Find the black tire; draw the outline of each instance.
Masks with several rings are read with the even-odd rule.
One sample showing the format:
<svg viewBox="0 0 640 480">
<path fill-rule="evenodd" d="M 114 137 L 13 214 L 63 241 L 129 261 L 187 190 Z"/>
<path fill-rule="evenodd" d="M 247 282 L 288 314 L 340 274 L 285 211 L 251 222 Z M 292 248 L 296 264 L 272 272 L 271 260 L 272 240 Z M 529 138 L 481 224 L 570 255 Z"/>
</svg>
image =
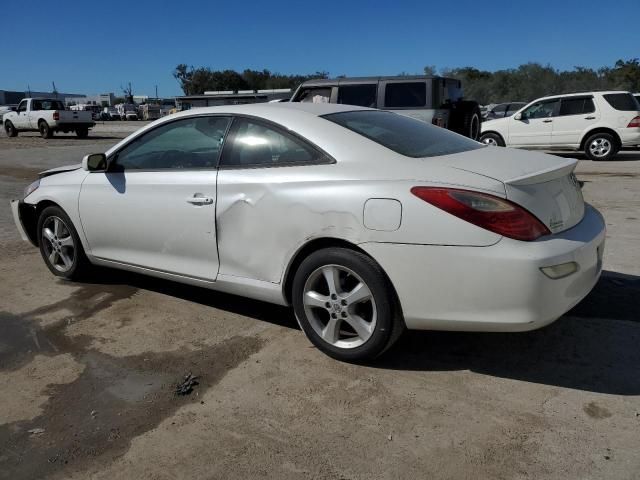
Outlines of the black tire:
<svg viewBox="0 0 640 480">
<path fill-rule="evenodd" d="M 328 248 L 314 252 L 301 263 L 294 276 L 292 294 L 292 301 L 295 313 L 301 327 L 309 339 L 319 350 L 336 359 L 349 362 L 359 362 L 373 359 L 392 346 L 404 330 L 404 323 L 394 289 L 381 267 L 372 259 L 365 254 L 344 248 Z M 321 306 L 305 306 L 305 293 L 315 278 L 323 279 L 322 268 L 347 270 L 356 275 L 351 275 L 344 271 L 338 295 L 330 296 L 330 290 L 324 291 L 323 296 L 328 301 Z M 369 330 L 367 339 L 360 344 L 361 338 L 352 326 L 352 318 L 366 319 L 367 314 L 359 308 L 373 312 L 369 326 L 375 321 L 375 325 Z M 356 284 L 362 282 L 371 294 L 371 299 L 347 305 L 348 292 L 356 290 L 346 284 L 351 281 Z M 354 346 L 337 346 L 324 339 L 317 330 L 328 327 L 332 314 L 335 320 L 338 342 L 345 344 L 354 341 Z M 326 318 L 326 324 L 322 324 L 322 317 Z M 309 310 L 311 318 L 306 314 Z"/>
<path fill-rule="evenodd" d="M 88 137 L 89 130 L 85 127 L 81 128 L 77 128 L 75 132 L 78 138 L 84 139 Z"/>
<path fill-rule="evenodd" d="M 618 152 L 620 147 L 616 138 L 612 135 L 608 133 L 603 132 L 601 133 L 596 133 L 588 137 L 584 144 L 584 153 L 591 161 L 604 161 L 612 159 Z"/>
<path fill-rule="evenodd" d="M 7 136 L 10 137 L 17 137 L 18 135 L 18 130 L 13 126 L 12 122 L 11 122 L 7 120 L 4 124 L 4 128 Z"/>
<path fill-rule="evenodd" d="M 481 135 L 479 141 L 484 144 L 496 146 L 505 147 L 505 143 L 503 139 L 498 133 L 486 133 Z"/>
<path fill-rule="evenodd" d="M 47 139 L 52 138 L 53 134 L 53 131 L 49 126 L 46 121 L 42 120 L 38 123 L 38 129 L 40 133 L 41 137 Z"/>
<path fill-rule="evenodd" d="M 68 216 L 60 207 L 51 206 L 44 209 L 38 218 L 37 230 L 39 247 L 43 260 L 51 272 L 58 277 L 70 280 L 78 280 L 86 277 L 92 267 L 86 256 L 74 225 Z M 62 222 L 63 226 L 56 232 L 56 219 Z M 68 243 L 69 236 L 74 244 L 71 248 Z M 50 231 L 49 236 L 45 232 L 45 227 Z M 52 260 L 51 253 L 57 253 Z M 63 261 L 63 256 L 71 262 Z M 50 239 L 51 232 L 55 238 Z M 52 245 L 55 241 L 57 248 Z M 48 226 L 54 225 L 53 229 Z"/>
<path fill-rule="evenodd" d="M 474 140 L 478 140 L 481 129 L 481 113 L 477 102 L 464 100 L 461 100 L 451 105 L 449 121 L 449 129 Z"/>
</svg>

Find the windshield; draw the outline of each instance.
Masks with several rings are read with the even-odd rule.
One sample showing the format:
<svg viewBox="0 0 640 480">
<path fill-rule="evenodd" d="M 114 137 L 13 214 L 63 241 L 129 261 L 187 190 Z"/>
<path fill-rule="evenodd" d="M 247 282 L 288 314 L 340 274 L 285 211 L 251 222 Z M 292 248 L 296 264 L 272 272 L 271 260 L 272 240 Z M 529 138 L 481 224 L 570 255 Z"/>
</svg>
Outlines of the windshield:
<svg viewBox="0 0 640 480">
<path fill-rule="evenodd" d="M 362 110 L 324 115 L 323 118 L 342 126 L 384 146 L 400 154 L 414 158 L 429 157 L 452 154 L 482 148 L 482 145 L 470 139 L 442 128 L 431 125 L 425 122 L 402 115 L 389 112 L 374 110 Z"/>
</svg>

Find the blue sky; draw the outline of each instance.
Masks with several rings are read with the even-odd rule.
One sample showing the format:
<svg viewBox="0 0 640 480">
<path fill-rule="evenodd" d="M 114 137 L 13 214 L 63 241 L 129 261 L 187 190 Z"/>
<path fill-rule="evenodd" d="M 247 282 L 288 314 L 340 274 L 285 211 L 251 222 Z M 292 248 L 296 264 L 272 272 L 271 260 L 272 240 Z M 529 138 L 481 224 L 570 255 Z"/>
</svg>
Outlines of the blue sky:
<svg viewBox="0 0 640 480">
<path fill-rule="evenodd" d="M 605 2 L 590 0 L 524 0 L 378 1 L 303 1 L 165 2 L 158 0 L 92 2 L 68 1 L 55 3 L 33 0 L 26 2 L 2 2 L 3 47 L 0 56 L 0 89 L 17 90 L 48 90 L 54 80 L 59 91 L 87 93 L 113 92 L 121 95 L 120 86 L 131 80 L 135 94 L 154 94 L 155 84 L 163 97 L 182 93 L 171 72 L 178 63 L 222 69 L 264 69 L 284 73 L 311 73 L 322 69 L 334 75 L 393 75 L 401 72 L 420 73 L 425 65 L 444 67 L 471 66 L 491 70 L 513 67 L 526 62 L 539 62 L 563 69 L 577 65 L 595 67 L 611 65 L 618 59 L 640 58 L 640 0 Z"/>
</svg>

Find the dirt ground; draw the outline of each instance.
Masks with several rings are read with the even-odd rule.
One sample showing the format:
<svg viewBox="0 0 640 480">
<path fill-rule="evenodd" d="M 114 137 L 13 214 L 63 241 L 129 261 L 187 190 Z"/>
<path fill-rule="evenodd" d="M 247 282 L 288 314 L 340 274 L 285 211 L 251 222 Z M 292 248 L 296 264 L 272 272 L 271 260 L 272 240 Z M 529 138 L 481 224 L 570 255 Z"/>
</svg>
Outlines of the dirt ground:
<svg viewBox="0 0 640 480">
<path fill-rule="evenodd" d="M 638 479 L 640 473 L 640 152 L 627 152 L 616 161 L 601 163 L 581 161 L 577 171 L 587 200 L 604 212 L 608 227 L 603 277 L 593 292 L 568 314 L 546 329 L 522 334 L 476 334 L 410 331 L 382 358 L 366 366 L 339 363 L 320 353 L 305 339 L 288 309 L 128 273 L 102 270 L 91 284 L 57 281 L 46 268 L 37 250 L 19 240 L 7 205 L 43 169 L 77 162 L 87 153 L 106 150 L 135 127 L 106 124 L 85 141 L 62 135 L 46 141 L 34 135 L 0 139 L 0 478 L 197 479 L 402 479 L 433 478 L 470 479 Z M 191 395 L 175 396 L 175 386 L 190 372 L 200 378 Z"/>
</svg>

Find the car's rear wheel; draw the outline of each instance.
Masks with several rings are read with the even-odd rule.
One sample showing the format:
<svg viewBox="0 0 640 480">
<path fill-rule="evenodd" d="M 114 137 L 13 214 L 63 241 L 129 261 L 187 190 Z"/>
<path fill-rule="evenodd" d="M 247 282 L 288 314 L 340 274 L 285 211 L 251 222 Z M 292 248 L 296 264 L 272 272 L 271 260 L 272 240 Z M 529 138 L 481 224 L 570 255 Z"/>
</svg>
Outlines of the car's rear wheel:
<svg viewBox="0 0 640 480">
<path fill-rule="evenodd" d="M 484 144 L 491 146 L 497 146 L 504 147 L 505 145 L 504 141 L 499 134 L 492 133 L 486 133 L 481 136 L 479 141 Z"/>
<path fill-rule="evenodd" d="M 314 252 L 302 262 L 294 277 L 292 297 L 295 313 L 302 329 L 313 344 L 331 357 L 345 361 L 361 361 L 374 358 L 382 353 L 397 340 L 404 328 L 399 306 L 392 286 L 379 265 L 369 257 L 362 253 L 343 248 L 329 248 Z"/>
<path fill-rule="evenodd" d="M 609 160 L 617 154 L 618 150 L 618 144 L 615 138 L 610 133 L 596 133 L 587 139 L 584 145 L 584 151 L 587 157 L 592 160 L 601 161 Z"/>
<path fill-rule="evenodd" d="M 12 122 L 11 122 L 7 120 L 4 125 L 5 132 L 8 137 L 14 137 L 18 136 L 18 130 L 13 126 Z"/>
<path fill-rule="evenodd" d="M 56 206 L 52 206 L 44 209 L 39 217 L 37 230 L 38 234 L 40 252 L 48 268 L 54 275 L 68 279 L 80 279 L 89 271 L 90 266 L 77 233 L 70 219 L 62 209 Z"/>
<path fill-rule="evenodd" d="M 75 134 L 76 132 L 77 137 L 83 139 L 88 137 L 88 132 L 89 132 L 88 128 L 77 128 Z"/>
<path fill-rule="evenodd" d="M 52 137 L 53 135 L 53 131 L 49 126 L 47 122 L 43 120 L 41 120 L 38 125 L 39 131 L 42 138 L 46 138 L 47 139 Z"/>
</svg>

